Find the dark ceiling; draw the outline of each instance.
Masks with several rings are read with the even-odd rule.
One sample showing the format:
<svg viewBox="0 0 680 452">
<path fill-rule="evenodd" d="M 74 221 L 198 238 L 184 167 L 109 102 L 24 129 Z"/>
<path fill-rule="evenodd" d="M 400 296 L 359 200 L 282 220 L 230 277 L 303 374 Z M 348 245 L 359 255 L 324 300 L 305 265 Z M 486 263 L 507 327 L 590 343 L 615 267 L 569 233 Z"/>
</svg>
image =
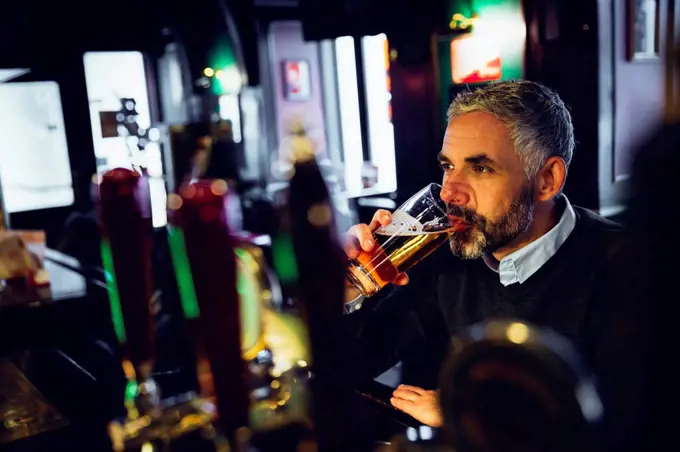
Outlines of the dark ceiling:
<svg viewBox="0 0 680 452">
<path fill-rule="evenodd" d="M 80 0 L 9 0 L 0 16 L 0 68 L 23 67 L 35 68 L 55 64 L 61 54 L 99 50 L 139 50 L 153 55 L 160 54 L 169 41 L 179 41 L 186 49 L 193 71 L 204 67 L 208 52 L 218 37 L 227 37 L 236 42 L 240 53 L 238 57 L 248 70 L 250 83 L 258 82 L 254 9 L 251 0 L 151 0 L 88 2 Z"/>
</svg>

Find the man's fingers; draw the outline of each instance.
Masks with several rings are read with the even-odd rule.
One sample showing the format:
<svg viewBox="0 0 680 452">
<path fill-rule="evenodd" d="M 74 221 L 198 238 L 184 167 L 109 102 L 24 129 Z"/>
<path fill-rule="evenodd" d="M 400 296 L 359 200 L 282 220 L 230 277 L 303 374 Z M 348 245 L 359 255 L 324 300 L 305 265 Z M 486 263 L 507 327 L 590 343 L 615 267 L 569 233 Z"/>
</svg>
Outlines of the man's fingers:
<svg viewBox="0 0 680 452">
<path fill-rule="evenodd" d="M 359 240 L 356 236 L 351 234 L 347 234 L 344 241 L 343 246 L 344 250 L 346 254 L 350 259 L 354 259 L 358 257 L 361 250 L 361 246 Z"/>
<path fill-rule="evenodd" d="M 428 391 L 422 388 L 409 385 L 401 384 L 398 387 L 398 389 L 403 389 L 409 391 L 414 392 L 420 395 L 424 395 L 429 392 Z"/>
<path fill-rule="evenodd" d="M 373 231 L 377 230 L 380 226 L 386 225 L 390 223 L 392 219 L 392 214 L 388 211 L 383 209 L 379 209 L 374 215 L 370 224 L 369 225 L 370 230 Z"/>
<path fill-rule="evenodd" d="M 362 249 L 365 251 L 370 251 L 374 249 L 375 244 L 372 232 L 368 225 L 362 224 L 355 226 L 355 234 L 358 239 Z"/>
<path fill-rule="evenodd" d="M 362 250 L 368 252 L 372 251 L 375 246 L 375 241 L 373 236 L 373 232 L 383 225 L 389 224 L 392 218 L 391 213 L 383 209 L 376 211 L 370 225 L 360 224 L 351 227 L 346 236 L 344 243 L 344 250 L 349 258 L 354 259 L 358 257 Z"/>
<path fill-rule="evenodd" d="M 356 258 L 362 251 L 371 251 L 375 245 L 373 235 L 368 225 L 364 224 L 359 224 L 352 227 L 345 236 L 343 245 L 345 253 L 352 259 Z"/>
<path fill-rule="evenodd" d="M 408 284 L 409 280 L 409 278 L 407 274 L 403 273 L 400 273 L 392 283 L 396 285 L 401 286 Z"/>
<path fill-rule="evenodd" d="M 396 398 L 402 399 L 410 401 L 414 401 L 421 397 L 421 394 L 418 393 L 410 390 L 401 388 L 397 388 L 393 393 L 393 396 Z"/>
<path fill-rule="evenodd" d="M 403 399 L 395 398 L 390 398 L 390 403 L 395 407 L 407 413 L 407 414 L 411 414 L 409 412 L 413 407 L 413 402 L 408 401 Z"/>
</svg>

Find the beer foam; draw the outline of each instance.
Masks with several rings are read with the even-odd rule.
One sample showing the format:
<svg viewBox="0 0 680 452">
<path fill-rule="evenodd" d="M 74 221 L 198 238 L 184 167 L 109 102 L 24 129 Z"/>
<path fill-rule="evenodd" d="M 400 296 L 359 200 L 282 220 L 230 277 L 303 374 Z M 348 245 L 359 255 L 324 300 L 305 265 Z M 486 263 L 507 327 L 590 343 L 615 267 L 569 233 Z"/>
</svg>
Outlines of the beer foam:
<svg viewBox="0 0 680 452">
<path fill-rule="evenodd" d="M 416 219 L 404 212 L 397 210 L 392 215 L 392 220 L 390 224 L 382 226 L 376 231 L 378 234 L 385 235 L 418 235 L 424 233 L 422 224 Z"/>
<path fill-rule="evenodd" d="M 414 231 L 406 230 L 393 232 L 389 231 L 384 231 L 380 229 L 374 232 L 379 235 L 386 236 L 403 236 L 405 237 L 416 236 L 434 234 L 441 234 L 448 231 L 445 230 L 433 231 Z"/>
</svg>

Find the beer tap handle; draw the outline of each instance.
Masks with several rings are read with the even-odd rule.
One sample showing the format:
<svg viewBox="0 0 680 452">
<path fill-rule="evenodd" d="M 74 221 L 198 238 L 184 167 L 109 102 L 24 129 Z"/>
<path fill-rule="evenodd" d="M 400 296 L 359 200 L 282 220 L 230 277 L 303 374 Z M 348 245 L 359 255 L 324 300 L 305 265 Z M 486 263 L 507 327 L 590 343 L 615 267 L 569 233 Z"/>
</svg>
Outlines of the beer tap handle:
<svg viewBox="0 0 680 452">
<path fill-rule="evenodd" d="M 220 424 L 227 436 L 232 438 L 236 431 L 248 423 L 249 395 L 246 377 L 246 369 L 241 353 L 241 332 L 239 298 L 237 290 L 237 267 L 233 241 L 227 224 L 225 198 L 228 188 L 224 180 L 200 180 L 183 186 L 179 189 L 179 197 L 173 197 L 170 206 L 173 224 L 181 229 L 193 283 L 197 305 L 195 309 L 197 317 L 188 319 L 197 344 L 199 375 L 199 381 L 203 395 L 214 396 Z"/>
<path fill-rule="evenodd" d="M 102 233 L 102 258 L 105 269 L 114 328 L 123 353 L 123 367 L 129 382 L 126 398 L 128 408 L 135 397 L 135 404 L 144 411 L 151 409 L 158 401 L 156 386 L 151 379 L 154 357 L 153 322 L 150 304 L 152 279 L 151 272 L 151 251 L 153 234 L 148 181 L 137 172 L 124 168 L 115 168 L 103 174 L 99 180 L 97 204 Z"/>
<path fill-rule="evenodd" d="M 323 450 L 346 450 L 348 438 L 344 425 L 346 404 L 349 399 L 347 392 L 349 362 L 341 327 L 343 313 L 346 270 L 346 259 L 338 242 L 335 230 L 333 208 L 329 193 L 315 159 L 298 161 L 289 188 L 290 223 L 293 246 L 298 268 L 298 288 L 305 318 L 308 324 L 312 356 L 312 370 L 315 376 L 312 380 L 313 416 L 319 440 L 319 447 Z"/>
<path fill-rule="evenodd" d="M 291 235 L 298 268 L 299 291 L 306 319 L 309 324 L 313 357 L 313 369 L 316 374 L 327 373 L 331 376 L 336 374 L 338 365 L 336 357 L 338 350 L 333 342 L 338 339 L 329 333 L 336 330 L 331 327 L 341 319 L 343 314 L 346 267 L 346 257 L 339 245 L 335 231 L 333 209 L 328 190 L 315 160 L 304 162 L 297 162 L 290 186 Z"/>
</svg>

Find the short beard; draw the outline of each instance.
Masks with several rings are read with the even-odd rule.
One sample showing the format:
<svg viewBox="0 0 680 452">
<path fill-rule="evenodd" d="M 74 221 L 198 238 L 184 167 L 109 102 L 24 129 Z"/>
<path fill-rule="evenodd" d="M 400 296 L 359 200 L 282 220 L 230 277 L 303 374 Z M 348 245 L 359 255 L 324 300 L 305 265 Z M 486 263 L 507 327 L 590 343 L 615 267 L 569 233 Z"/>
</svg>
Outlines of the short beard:
<svg viewBox="0 0 680 452">
<path fill-rule="evenodd" d="M 528 229 L 533 220 L 534 200 L 533 201 L 534 189 L 530 184 L 523 188 L 522 192 L 515 198 L 508 210 L 498 221 L 494 222 L 463 207 L 454 205 L 449 206 L 449 213 L 465 220 L 471 227 L 459 232 L 454 232 L 450 239 L 450 248 L 453 254 L 463 259 L 476 259 L 487 253 L 491 253 L 505 246 Z"/>
</svg>

